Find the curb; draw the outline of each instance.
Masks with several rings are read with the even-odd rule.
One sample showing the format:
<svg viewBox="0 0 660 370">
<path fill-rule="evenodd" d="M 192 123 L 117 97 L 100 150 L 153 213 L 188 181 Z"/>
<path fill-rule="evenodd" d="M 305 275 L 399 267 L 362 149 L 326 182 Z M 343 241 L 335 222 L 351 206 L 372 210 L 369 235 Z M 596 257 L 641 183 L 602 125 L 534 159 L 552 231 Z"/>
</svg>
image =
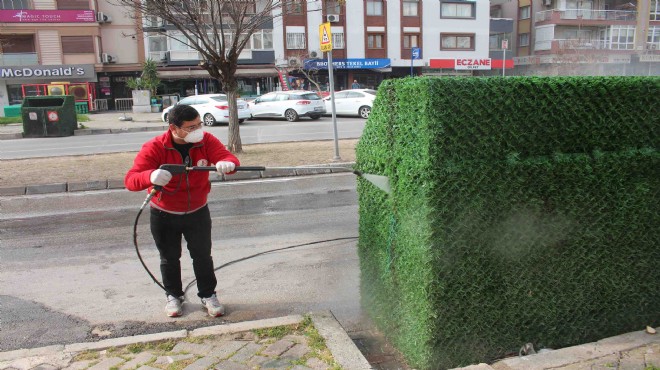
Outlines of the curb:
<svg viewBox="0 0 660 370">
<path fill-rule="evenodd" d="M 0 352 L 0 362 L 6 363 L 23 360 L 32 357 L 46 357 L 71 358 L 73 353 L 81 352 L 89 350 L 101 350 L 112 347 L 126 346 L 131 344 L 209 335 L 218 335 L 242 332 L 257 329 L 289 325 L 301 323 L 304 319 L 303 315 L 291 315 L 283 317 L 212 326 L 190 330 L 182 330 L 152 334 L 109 339 L 96 342 L 81 343 L 65 345 L 58 345 L 29 349 L 23 349 L 7 352 Z M 314 326 L 325 340 L 327 346 L 337 363 L 345 369 L 358 370 L 372 369 L 368 362 L 341 326 L 331 311 L 310 312 L 309 314 Z"/>
<path fill-rule="evenodd" d="M 106 179 L 81 182 L 73 182 L 46 184 L 27 185 L 23 186 L 0 187 L 0 196 L 14 196 L 86 191 L 125 189 L 123 179 Z M 216 173 L 210 174 L 209 179 L 211 183 L 222 182 L 273 178 L 341 173 L 348 173 L 352 172 L 353 161 L 346 163 L 342 163 L 323 165 L 317 165 L 318 168 L 310 169 L 309 166 L 303 169 L 277 169 L 261 171 L 250 171 L 240 172 L 230 175 L 220 175 Z M 323 168 L 328 166 L 337 167 L 344 167 L 347 169 Z"/>
</svg>

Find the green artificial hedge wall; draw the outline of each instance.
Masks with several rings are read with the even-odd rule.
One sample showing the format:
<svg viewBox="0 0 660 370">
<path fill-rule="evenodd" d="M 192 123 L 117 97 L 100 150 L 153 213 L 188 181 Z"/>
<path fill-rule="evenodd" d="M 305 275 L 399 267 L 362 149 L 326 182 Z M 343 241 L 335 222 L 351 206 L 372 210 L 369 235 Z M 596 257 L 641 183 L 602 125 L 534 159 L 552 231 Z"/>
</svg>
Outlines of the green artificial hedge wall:
<svg viewBox="0 0 660 370">
<path fill-rule="evenodd" d="M 389 195 L 360 178 L 358 185 L 360 225 L 359 248 L 362 302 L 366 310 L 414 368 L 442 369 L 490 361 L 518 351 L 528 341 L 538 348 L 560 348 L 660 324 L 660 186 L 660 77 L 498 77 L 494 78 L 423 78 L 388 80 L 381 85 L 371 115 L 357 148 L 357 168 L 364 172 L 388 176 L 393 190 Z"/>
</svg>

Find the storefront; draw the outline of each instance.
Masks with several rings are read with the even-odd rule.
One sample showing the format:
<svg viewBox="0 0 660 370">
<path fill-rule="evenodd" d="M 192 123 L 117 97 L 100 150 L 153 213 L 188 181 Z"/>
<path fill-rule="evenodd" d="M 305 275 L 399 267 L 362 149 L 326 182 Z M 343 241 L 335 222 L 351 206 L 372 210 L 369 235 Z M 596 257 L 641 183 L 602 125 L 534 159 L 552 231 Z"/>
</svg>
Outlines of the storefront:
<svg viewBox="0 0 660 370">
<path fill-rule="evenodd" d="M 376 89 L 388 73 L 392 71 L 391 64 L 391 60 L 387 58 L 377 59 L 362 59 L 355 58 L 351 59 L 335 59 L 332 64 L 333 68 L 334 86 L 335 90 L 338 91 L 350 88 L 355 79 L 362 88 Z M 304 61 L 303 67 L 306 72 L 311 75 L 316 75 L 322 89 L 327 90 L 329 81 L 328 76 L 328 61 L 324 59 L 308 59 Z"/>
<path fill-rule="evenodd" d="M 433 74 L 462 76 L 467 75 L 486 75 L 493 74 L 492 72 L 498 71 L 498 74 L 502 73 L 502 69 L 513 69 L 514 63 L 512 59 L 508 59 L 504 61 L 502 59 L 482 58 L 455 58 L 453 59 L 429 59 L 429 65 L 430 69 L 425 71 L 424 75 Z"/>
<path fill-rule="evenodd" d="M 60 95 L 67 93 L 74 95 L 77 101 L 94 101 L 96 92 L 94 87 L 97 80 L 93 64 L 77 64 L 71 65 L 4 66 L 0 68 L 0 107 L 22 104 L 24 96 L 53 95 Z M 4 109 L 0 109 L 0 115 L 4 115 Z"/>
</svg>

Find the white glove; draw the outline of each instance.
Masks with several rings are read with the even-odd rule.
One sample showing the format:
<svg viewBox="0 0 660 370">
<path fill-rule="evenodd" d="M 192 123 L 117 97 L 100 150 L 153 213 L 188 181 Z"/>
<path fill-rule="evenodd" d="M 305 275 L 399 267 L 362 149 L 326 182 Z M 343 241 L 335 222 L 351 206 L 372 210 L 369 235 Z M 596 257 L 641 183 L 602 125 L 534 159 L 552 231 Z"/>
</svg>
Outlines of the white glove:
<svg viewBox="0 0 660 370">
<path fill-rule="evenodd" d="M 234 171 L 235 167 L 236 167 L 234 163 L 229 161 L 221 161 L 216 164 L 216 168 L 218 172 L 223 173 L 228 173 Z"/>
<path fill-rule="evenodd" d="M 152 172 L 150 176 L 150 180 L 153 185 L 162 186 L 164 186 L 168 184 L 172 177 L 172 175 L 169 171 L 161 169 L 157 169 Z"/>
</svg>

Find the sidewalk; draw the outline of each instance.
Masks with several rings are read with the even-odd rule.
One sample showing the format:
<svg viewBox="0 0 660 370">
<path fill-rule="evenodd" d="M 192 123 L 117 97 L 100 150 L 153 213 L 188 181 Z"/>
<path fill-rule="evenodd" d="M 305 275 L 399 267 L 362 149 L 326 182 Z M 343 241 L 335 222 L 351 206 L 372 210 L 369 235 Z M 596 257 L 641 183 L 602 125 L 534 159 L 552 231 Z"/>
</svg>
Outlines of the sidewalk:
<svg viewBox="0 0 660 370">
<path fill-rule="evenodd" d="M 91 369 L 95 370 L 126 369 L 171 369 L 204 370 L 209 368 L 226 370 L 273 369 L 314 369 L 321 370 L 342 368 L 348 370 L 372 369 L 369 364 L 330 311 L 310 314 L 306 317 L 295 315 L 278 318 L 206 327 L 190 331 L 186 330 L 103 340 L 98 342 L 59 345 L 0 353 L 0 369 L 5 370 Z"/>
<path fill-rule="evenodd" d="M 165 131 L 168 125 L 161 120 L 161 113 L 126 113 L 110 111 L 106 112 L 93 114 L 88 114 L 90 121 L 78 123 L 85 128 L 78 129 L 74 132 L 74 136 L 83 135 L 120 133 L 148 131 Z M 20 123 L 14 124 L 0 125 L 0 140 L 21 139 L 23 136 L 23 125 Z"/>
</svg>

